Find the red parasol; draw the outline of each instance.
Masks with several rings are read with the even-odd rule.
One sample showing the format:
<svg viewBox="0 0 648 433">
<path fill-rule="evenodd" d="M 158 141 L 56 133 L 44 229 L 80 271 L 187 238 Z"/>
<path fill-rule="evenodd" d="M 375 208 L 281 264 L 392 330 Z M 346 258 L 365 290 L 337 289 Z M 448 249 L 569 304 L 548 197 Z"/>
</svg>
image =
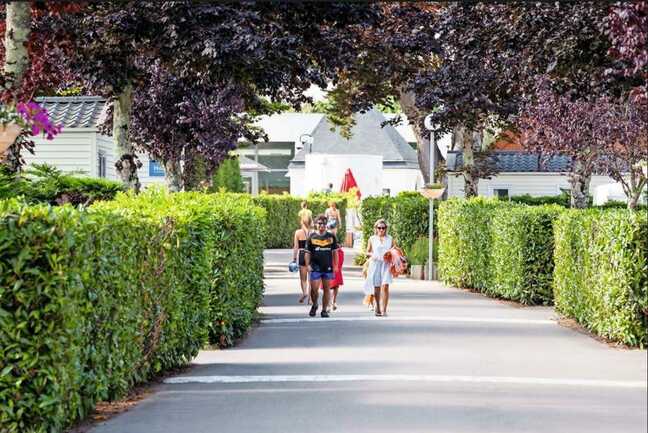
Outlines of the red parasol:
<svg viewBox="0 0 648 433">
<path fill-rule="evenodd" d="M 359 200 L 361 197 L 361 193 L 359 189 L 356 181 L 351 171 L 351 169 L 347 169 L 345 173 L 344 178 L 341 185 L 340 192 L 347 192 L 353 188 L 357 188 L 357 196 Z"/>
</svg>

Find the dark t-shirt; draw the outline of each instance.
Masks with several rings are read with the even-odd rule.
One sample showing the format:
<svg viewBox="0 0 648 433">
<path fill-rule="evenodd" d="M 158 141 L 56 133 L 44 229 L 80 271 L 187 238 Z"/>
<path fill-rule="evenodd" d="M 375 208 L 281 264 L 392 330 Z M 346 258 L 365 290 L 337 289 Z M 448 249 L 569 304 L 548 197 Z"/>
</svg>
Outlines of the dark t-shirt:
<svg viewBox="0 0 648 433">
<path fill-rule="evenodd" d="M 337 241 L 335 236 L 329 232 L 322 234 L 316 232 L 310 235 L 306 243 L 306 249 L 310 254 L 310 259 L 311 269 L 316 272 L 333 272 L 333 260 L 332 251 L 337 249 Z"/>
</svg>

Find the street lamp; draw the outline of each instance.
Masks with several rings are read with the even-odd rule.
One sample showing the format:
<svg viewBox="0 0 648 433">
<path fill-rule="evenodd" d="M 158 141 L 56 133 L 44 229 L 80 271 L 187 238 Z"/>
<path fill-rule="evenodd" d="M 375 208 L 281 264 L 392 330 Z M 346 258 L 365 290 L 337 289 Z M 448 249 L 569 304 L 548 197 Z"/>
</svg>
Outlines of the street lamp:
<svg viewBox="0 0 648 433">
<path fill-rule="evenodd" d="M 427 130 L 430 131 L 429 148 L 429 182 L 434 184 L 435 153 L 436 143 L 436 134 L 435 127 L 432 122 L 432 114 L 428 114 L 424 120 L 424 125 Z M 428 279 L 432 281 L 433 265 L 433 248 L 434 230 L 433 226 L 434 220 L 434 212 L 433 199 L 429 198 L 429 239 L 428 254 Z"/>
<path fill-rule="evenodd" d="M 313 138 L 311 134 L 307 133 L 305 133 L 300 135 L 299 140 L 302 146 L 303 149 L 307 144 L 308 146 L 308 153 L 312 153 Z"/>
</svg>

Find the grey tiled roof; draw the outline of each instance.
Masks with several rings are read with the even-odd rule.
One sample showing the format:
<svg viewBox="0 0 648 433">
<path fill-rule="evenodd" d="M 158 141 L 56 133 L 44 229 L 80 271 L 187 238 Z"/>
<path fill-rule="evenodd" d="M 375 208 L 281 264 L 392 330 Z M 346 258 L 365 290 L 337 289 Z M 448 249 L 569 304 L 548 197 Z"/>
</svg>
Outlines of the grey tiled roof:
<svg viewBox="0 0 648 433">
<path fill-rule="evenodd" d="M 103 111 L 106 104 L 106 99 L 101 97 L 93 96 L 76 96 L 72 97 L 46 97 L 36 98 L 36 101 L 47 110 L 50 117 L 55 124 L 62 124 L 64 128 L 95 128 L 100 120 Z"/>
<path fill-rule="evenodd" d="M 538 154 L 518 151 L 497 151 L 492 153 L 492 157 L 497 167 L 500 172 L 565 172 L 569 171 L 570 158 L 566 156 L 549 156 L 541 158 Z M 449 171 L 457 171 L 461 170 L 463 163 L 463 156 L 461 152 L 453 151 L 448 152 L 447 165 Z"/>
<path fill-rule="evenodd" d="M 351 131 L 352 137 L 348 139 L 339 134 L 339 130 L 330 130 L 334 127 L 325 117 L 321 119 L 312 134 L 313 138 L 312 153 L 343 155 L 381 155 L 385 164 L 394 167 L 418 168 L 418 162 L 416 152 L 395 129 L 390 123 L 381 128 L 382 123 L 386 121 L 385 117 L 378 111 L 374 109 L 365 113 L 359 113 L 354 116 L 356 121 Z M 304 166 L 305 156 L 308 149 L 304 149 L 296 154 L 290 166 Z"/>
</svg>

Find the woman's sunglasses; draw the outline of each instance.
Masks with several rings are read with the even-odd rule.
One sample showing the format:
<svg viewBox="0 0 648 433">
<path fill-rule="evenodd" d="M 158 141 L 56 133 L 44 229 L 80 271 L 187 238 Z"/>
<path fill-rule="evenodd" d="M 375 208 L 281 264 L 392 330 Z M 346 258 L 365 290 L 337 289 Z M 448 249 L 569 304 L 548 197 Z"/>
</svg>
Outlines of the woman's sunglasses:
<svg viewBox="0 0 648 433">
<path fill-rule="evenodd" d="M 386 230 L 386 226 L 377 226 L 376 228 L 379 230 Z"/>
</svg>

